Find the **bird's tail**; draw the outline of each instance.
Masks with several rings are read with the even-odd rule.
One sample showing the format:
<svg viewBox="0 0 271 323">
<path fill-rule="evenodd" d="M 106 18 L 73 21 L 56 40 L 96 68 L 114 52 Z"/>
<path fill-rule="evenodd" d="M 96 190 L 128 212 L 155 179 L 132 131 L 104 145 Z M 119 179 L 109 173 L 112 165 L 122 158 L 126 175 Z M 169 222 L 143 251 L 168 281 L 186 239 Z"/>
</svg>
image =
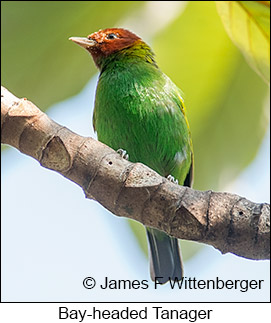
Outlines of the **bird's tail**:
<svg viewBox="0 0 271 323">
<path fill-rule="evenodd" d="M 179 247 L 177 239 L 169 236 L 165 233 L 155 229 L 147 227 L 147 234 L 149 243 L 150 257 L 150 267 L 151 277 L 153 281 L 157 280 L 161 284 L 165 283 L 170 280 L 174 280 L 176 279 L 181 280 L 183 276 L 183 269 Z"/>
</svg>

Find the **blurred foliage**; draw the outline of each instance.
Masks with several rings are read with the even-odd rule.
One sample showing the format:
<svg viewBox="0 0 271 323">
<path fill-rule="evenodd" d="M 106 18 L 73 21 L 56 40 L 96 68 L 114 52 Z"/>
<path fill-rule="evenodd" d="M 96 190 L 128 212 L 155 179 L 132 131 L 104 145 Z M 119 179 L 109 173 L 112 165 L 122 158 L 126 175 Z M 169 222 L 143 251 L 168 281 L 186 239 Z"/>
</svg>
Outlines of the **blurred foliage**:
<svg viewBox="0 0 271 323">
<path fill-rule="evenodd" d="M 190 1 L 184 12 L 171 24 L 155 37 L 152 46 L 156 54 L 159 67 L 183 90 L 187 113 L 192 135 L 195 159 L 194 188 L 202 190 L 221 190 L 241 172 L 255 157 L 268 125 L 268 121 L 264 113 L 264 100 L 268 92 L 267 86 L 249 67 L 238 50 L 228 37 L 217 13 L 214 2 Z M 183 241 L 183 258 L 188 259 L 200 245 Z M 141 241 L 145 241 L 145 230 L 133 221 L 132 228 Z"/>
<path fill-rule="evenodd" d="M 216 1 L 217 8 L 227 32 L 233 41 L 241 50 L 251 65 L 264 79 L 268 84 L 270 81 L 270 1 Z"/>
<path fill-rule="evenodd" d="M 213 1 L 190 1 L 183 12 L 153 38 L 151 44 L 156 54 L 159 66 L 183 91 L 194 145 L 195 165 L 194 188 L 203 190 L 207 189 L 220 190 L 240 173 L 255 157 L 269 122 L 264 113 L 264 104 L 267 94 L 267 87 L 260 77 L 250 69 L 240 52 L 229 38 L 224 28 Z M 137 8 L 143 8 L 145 1 L 32 1 L 5 1 L 1 3 L 2 32 L 2 84 L 19 97 L 27 97 L 41 108 L 45 108 L 52 104 L 75 94 L 83 87 L 96 70 L 89 55 L 67 40 L 71 36 L 85 36 L 99 29 L 116 25 L 118 20 L 135 13 Z M 142 247 L 146 252 L 146 240 L 145 229 L 135 221 L 131 221 L 133 229 Z M 184 241 L 182 244 L 190 247 L 184 248 L 184 258 L 188 258 L 198 249 L 198 245 Z M 267 75 L 269 71 L 264 57 L 258 65 L 262 74 Z M 258 11 L 247 2 L 243 5 L 251 10 L 252 14 Z M 258 34 L 255 29 L 253 33 L 253 42 L 258 45 Z M 240 29 L 235 36 L 246 38 L 247 34 Z M 254 66 L 259 56 L 253 51 Z M 234 23 L 239 22 L 239 13 L 234 16 Z M 265 23 L 258 22 L 265 29 Z M 257 16 L 258 21 L 262 21 L 260 16 Z"/>
<path fill-rule="evenodd" d="M 72 36 L 85 36 L 97 30 L 115 25 L 120 18 L 142 5 L 145 1 L 1 1 L 1 51 L 2 55 L 1 66 L 2 85 L 20 97 L 27 97 L 41 108 L 45 110 L 50 105 L 78 93 L 90 78 L 97 70 L 91 62 L 91 57 L 85 52 L 80 52 L 68 38 Z"/>
<path fill-rule="evenodd" d="M 248 66 L 240 53 L 227 36 L 216 10 L 214 2 L 210 1 L 202 3 L 198 1 L 191 1 L 179 18 L 165 29 L 154 39 L 153 48 L 157 55 L 159 66 L 183 90 L 187 111 L 188 118 L 191 128 L 195 157 L 195 170 L 194 187 L 198 189 L 222 189 L 228 183 L 246 166 L 252 161 L 256 154 L 265 132 L 269 120 L 263 120 L 264 112 L 264 106 L 263 101 L 267 94 L 267 87 L 261 79 Z"/>
</svg>

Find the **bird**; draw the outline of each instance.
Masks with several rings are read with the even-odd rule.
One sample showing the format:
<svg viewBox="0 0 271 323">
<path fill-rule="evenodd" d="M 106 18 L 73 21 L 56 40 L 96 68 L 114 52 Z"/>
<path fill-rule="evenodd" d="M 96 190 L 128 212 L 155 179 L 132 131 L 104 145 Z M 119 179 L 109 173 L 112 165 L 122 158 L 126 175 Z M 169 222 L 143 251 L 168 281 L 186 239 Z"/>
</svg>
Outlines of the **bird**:
<svg viewBox="0 0 271 323">
<path fill-rule="evenodd" d="M 69 37 L 70 40 L 87 50 L 91 55 L 100 73 L 96 89 L 93 117 L 93 126 L 99 140 L 117 151 L 125 158 L 129 155 L 129 161 L 143 163 L 164 177 L 183 186 L 191 186 L 193 177 L 193 151 L 191 134 L 186 114 L 182 91 L 161 71 L 157 64 L 155 55 L 150 46 L 134 33 L 126 29 L 120 28 L 107 28 L 93 33 L 85 37 Z M 183 265 L 178 240 L 161 231 L 151 227 L 146 227 L 149 246 L 150 269 L 151 279 L 163 285 L 171 280 L 181 280 L 183 276 Z"/>
</svg>

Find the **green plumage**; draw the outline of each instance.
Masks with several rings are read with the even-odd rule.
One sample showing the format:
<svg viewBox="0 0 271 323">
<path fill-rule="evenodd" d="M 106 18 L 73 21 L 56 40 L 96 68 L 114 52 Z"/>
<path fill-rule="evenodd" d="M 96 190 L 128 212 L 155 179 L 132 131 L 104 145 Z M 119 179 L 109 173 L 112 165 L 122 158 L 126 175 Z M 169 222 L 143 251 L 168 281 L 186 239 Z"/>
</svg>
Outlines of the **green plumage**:
<svg viewBox="0 0 271 323">
<path fill-rule="evenodd" d="M 181 92 L 176 86 L 156 65 L 152 51 L 145 43 L 139 40 L 134 45 L 116 52 L 107 57 L 102 57 L 98 63 L 101 72 L 96 92 L 95 107 L 93 122 L 99 140 L 116 150 L 120 148 L 127 150 L 130 162 L 141 162 L 153 169 L 163 176 L 173 175 L 182 184 L 190 185 L 192 164 L 192 147 L 189 128 L 184 112 L 183 102 L 181 98 Z M 153 279 L 158 276 L 163 277 L 157 280 L 163 283 L 169 280 L 169 277 L 181 279 L 182 272 L 177 240 L 169 237 L 164 233 L 151 228 L 147 230 L 152 255 L 151 262 Z"/>
<path fill-rule="evenodd" d="M 127 30 L 119 28 L 109 28 L 93 33 L 86 38 L 78 37 L 69 38 L 92 54 L 93 59 L 100 71 L 99 81 L 97 86 L 93 122 L 94 128 L 97 132 L 99 140 L 116 150 L 123 149 L 128 152 L 130 161 L 135 162 L 141 162 L 153 169 L 163 176 L 173 175 L 181 185 L 191 186 L 193 164 L 192 146 L 189 128 L 185 115 L 184 106 L 180 91 L 175 85 L 158 67 L 154 59 L 154 55 L 149 46 L 142 41 L 138 36 Z M 182 264 L 177 239 L 169 236 L 165 233 L 152 228 L 147 228 L 147 234 L 149 242 L 151 275 L 152 279 L 164 283 L 171 279 L 181 279 L 183 274 Z"/>
<path fill-rule="evenodd" d="M 154 63 L 150 63 L 140 56 L 126 55 L 127 48 L 115 54 L 105 66 L 100 75 L 96 93 L 94 117 L 93 124 L 100 140 L 116 150 L 120 148 L 125 149 L 129 154 L 129 160 L 133 162 L 142 162 L 156 171 L 163 176 L 172 175 L 179 180 L 179 184 L 183 184 L 191 165 L 191 142 L 189 130 L 186 119 L 183 113 L 183 105 L 181 99 L 181 92 L 167 76 L 161 72 Z M 148 46 L 139 49 L 149 54 L 150 50 Z"/>
</svg>

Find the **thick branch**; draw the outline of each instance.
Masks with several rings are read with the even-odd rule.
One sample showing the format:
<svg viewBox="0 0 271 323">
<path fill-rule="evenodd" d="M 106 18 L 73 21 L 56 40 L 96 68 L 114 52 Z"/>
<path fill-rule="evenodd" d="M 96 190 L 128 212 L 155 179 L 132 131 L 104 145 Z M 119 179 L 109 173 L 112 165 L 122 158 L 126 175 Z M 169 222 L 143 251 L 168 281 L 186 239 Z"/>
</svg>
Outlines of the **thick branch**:
<svg viewBox="0 0 271 323">
<path fill-rule="evenodd" d="M 32 103 L 26 99 L 18 99 L 2 86 L 1 113 L 1 142 L 13 146 L 23 153 L 33 157 L 39 161 L 42 166 L 56 171 L 81 186 L 87 198 L 95 199 L 114 214 L 134 219 L 148 226 L 152 226 L 178 238 L 201 242 L 212 245 L 223 253 L 231 252 L 239 256 L 254 259 L 270 259 L 270 204 L 257 204 L 237 195 L 228 193 L 208 191 L 199 191 L 177 185 L 172 183 L 141 163 L 132 163 L 120 157 L 115 151 L 103 144 L 93 139 L 80 136 L 53 121 Z"/>
</svg>

